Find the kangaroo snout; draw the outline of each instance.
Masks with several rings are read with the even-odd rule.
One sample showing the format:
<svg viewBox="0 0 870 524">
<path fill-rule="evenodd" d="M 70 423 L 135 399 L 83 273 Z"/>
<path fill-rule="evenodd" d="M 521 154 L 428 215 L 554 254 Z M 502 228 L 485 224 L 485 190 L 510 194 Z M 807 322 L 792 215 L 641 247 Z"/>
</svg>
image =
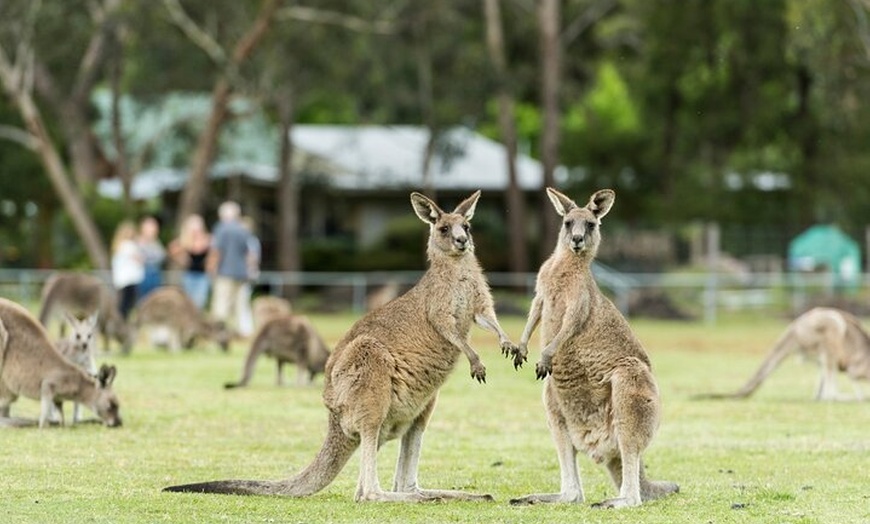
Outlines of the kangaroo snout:
<svg viewBox="0 0 870 524">
<path fill-rule="evenodd" d="M 585 237 L 582 235 L 573 235 L 571 238 L 571 246 L 574 251 L 578 252 L 585 247 Z"/>
</svg>

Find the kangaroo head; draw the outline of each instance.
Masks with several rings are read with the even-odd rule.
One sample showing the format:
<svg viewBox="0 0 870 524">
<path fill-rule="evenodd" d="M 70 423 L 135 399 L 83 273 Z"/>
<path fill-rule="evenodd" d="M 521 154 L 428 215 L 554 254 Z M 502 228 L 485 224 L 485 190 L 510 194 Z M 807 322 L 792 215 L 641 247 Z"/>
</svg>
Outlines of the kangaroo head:
<svg viewBox="0 0 870 524">
<path fill-rule="evenodd" d="M 565 249 L 577 255 L 590 254 L 594 256 L 600 242 L 600 233 L 599 229 L 601 218 L 607 214 L 613 205 L 615 197 L 615 192 L 609 189 L 603 189 L 594 193 L 587 204 L 583 207 L 579 207 L 572 199 L 552 188 L 547 188 L 547 194 L 557 212 L 564 219 L 559 233 L 558 244 L 559 248 Z"/>
<path fill-rule="evenodd" d="M 481 194 L 479 190 L 458 205 L 453 212 L 447 213 L 440 209 L 432 200 L 417 192 L 411 193 L 411 201 L 414 211 L 421 220 L 430 225 L 429 246 L 429 254 L 438 253 L 458 257 L 475 250 L 470 232 L 470 221 L 473 216 L 477 202 Z"/>
<path fill-rule="evenodd" d="M 68 312 L 64 312 L 65 319 L 73 331 L 69 336 L 69 340 L 72 344 L 75 354 L 81 354 L 91 351 L 95 342 L 95 335 L 97 330 L 98 318 L 98 313 L 96 312 L 87 317 L 80 319 Z"/>
<path fill-rule="evenodd" d="M 216 343 L 218 344 L 221 350 L 225 352 L 229 350 L 229 346 L 233 339 L 237 337 L 237 333 L 233 330 L 223 321 L 219 321 L 207 320 L 206 323 L 207 336 Z"/>
<path fill-rule="evenodd" d="M 115 366 L 109 366 L 103 363 L 96 377 L 97 385 L 97 393 L 90 407 L 108 427 L 119 427 L 123 424 L 120 416 L 118 399 L 111 387 L 117 372 Z"/>
</svg>

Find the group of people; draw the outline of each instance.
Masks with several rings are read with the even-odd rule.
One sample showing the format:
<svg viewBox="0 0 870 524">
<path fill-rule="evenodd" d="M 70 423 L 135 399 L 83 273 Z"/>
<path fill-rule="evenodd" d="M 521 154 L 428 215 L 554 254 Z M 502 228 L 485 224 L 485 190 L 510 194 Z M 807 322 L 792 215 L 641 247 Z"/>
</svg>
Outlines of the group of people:
<svg viewBox="0 0 870 524">
<path fill-rule="evenodd" d="M 210 234 L 202 216 L 194 214 L 185 218 L 177 238 L 164 247 L 159 238 L 160 223 L 155 216 L 145 216 L 137 225 L 132 221 L 123 221 L 117 226 L 112 244 L 112 281 L 119 294 L 119 310 L 126 319 L 136 303 L 157 287 L 163 285 L 162 272 L 164 264 L 168 261 L 181 270 L 181 286 L 199 310 L 205 310 L 211 293 L 211 313 L 214 319 L 231 323 L 231 313 L 235 313 L 236 330 L 243 336 L 250 336 L 253 331 L 253 320 L 250 307 L 252 284 L 258 278 L 261 255 L 260 243 L 254 232 L 253 220 L 241 216 L 241 208 L 236 202 L 226 201 L 218 209 L 219 220 Z"/>
</svg>

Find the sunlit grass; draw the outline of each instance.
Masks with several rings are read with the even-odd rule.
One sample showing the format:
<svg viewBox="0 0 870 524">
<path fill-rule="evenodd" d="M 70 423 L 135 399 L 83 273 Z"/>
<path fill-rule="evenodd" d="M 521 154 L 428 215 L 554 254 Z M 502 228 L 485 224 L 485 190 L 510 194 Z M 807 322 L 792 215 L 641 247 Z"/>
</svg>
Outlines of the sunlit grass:
<svg viewBox="0 0 870 524">
<path fill-rule="evenodd" d="M 177 355 L 139 346 L 130 358 L 105 357 L 120 367 L 116 385 L 122 404 L 124 427 L 114 430 L 90 424 L 67 429 L 0 429 L 4 453 L 2 484 L 6 522 L 531 522 L 752 522 L 837 523 L 870 521 L 867 476 L 870 466 L 867 403 L 821 404 L 811 401 L 818 368 L 788 360 L 752 398 L 744 401 L 693 401 L 689 397 L 702 392 L 735 390 L 748 378 L 784 326 L 783 318 L 723 319 L 716 325 L 638 321 L 632 323 L 651 355 L 665 405 L 662 427 L 645 457 L 649 477 L 679 482 L 682 493 L 632 510 L 594 511 L 588 505 L 512 507 L 506 501 L 521 494 L 558 490 L 558 467 L 540 401 L 541 384 L 533 379 L 537 350 L 519 373 L 499 354 L 495 338 L 477 329 L 473 340 L 488 368 L 487 385 L 474 383 L 463 360 L 443 390 L 425 438 L 419 478 L 423 487 L 464 489 L 493 494 L 495 503 L 359 504 L 353 502 L 359 458 L 355 455 L 334 483 L 320 493 L 305 499 L 161 493 L 160 488 L 172 484 L 222 478 L 282 478 L 306 465 L 320 447 L 327 414 L 320 401 L 322 376 L 313 388 L 275 388 L 273 362 L 262 359 L 249 389 L 225 391 L 221 384 L 238 377 L 246 347 L 238 344 L 228 356 L 210 347 Z M 616 492 L 603 470 L 581 455 L 579 461 L 588 503 L 612 497 Z M 333 345 L 355 319 L 350 315 L 312 317 L 316 325 Z M 392 441 L 379 454 L 382 485 L 390 487 L 397 447 Z M 13 405 L 13 415 L 36 417 L 39 403 L 23 398 Z M 507 317 L 501 321 L 515 340 L 523 327 L 521 318 Z"/>
</svg>

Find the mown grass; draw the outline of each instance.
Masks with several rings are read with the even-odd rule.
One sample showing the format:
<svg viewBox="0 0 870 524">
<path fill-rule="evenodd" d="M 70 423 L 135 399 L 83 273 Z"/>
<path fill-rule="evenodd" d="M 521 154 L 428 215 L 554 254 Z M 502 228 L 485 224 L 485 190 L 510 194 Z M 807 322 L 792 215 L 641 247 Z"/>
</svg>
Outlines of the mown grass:
<svg viewBox="0 0 870 524">
<path fill-rule="evenodd" d="M 281 478 L 305 466 L 320 447 L 327 415 L 320 401 L 322 377 L 310 388 L 275 388 L 273 362 L 261 360 L 251 388 L 225 392 L 222 383 L 237 378 L 247 348 L 238 344 L 228 356 L 210 348 L 174 355 L 139 346 L 130 358 L 106 357 L 120 367 L 116 387 L 121 399 L 124 427 L 114 430 L 94 425 L 40 430 L 33 428 L 0 430 L 4 458 L 0 478 L 5 513 L 0 520 L 19 523 L 290 522 L 622 522 L 700 523 L 753 522 L 787 523 L 870 522 L 868 403 L 818 403 L 811 400 L 818 369 L 791 359 L 751 399 L 742 401 L 696 401 L 689 397 L 700 392 L 735 390 L 752 372 L 784 326 L 782 318 L 722 319 L 715 325 L 638 321 L 631 323 L 651 354 L 666 408 L 661 429 L 645 457 L 649 477 L 677 481 L 683 490 L 678 495 L 629 510 L 599 511 L 584 505 L 513 507 L 506 502 L 517 495 L 558 489 L 559 471 L 540 402 L 541 384 L 533 379 L 537 350 L 519 373 L 499 355 L 495 338 L 477 329 L 473 340 L 488 368 L 487 385 L 471 381 L 464 360 L 444 388 L 425 438 L 419 478 L 423 487 L 452 487 L 493 494 L 495 503 L 359 504 L 352 501 L 359 466 L 356 455 L 331 486 L 306 499 L 161 493 L 162 486 L 218 478 Z M 611 497 L 617 493 L 602 470 L 582 455 L 579 460 L 588 503 Z M 355 319 L 349 315 L 312 318 L 333 345 Z M 382 485 L 390 487 L 397 447 L 394 441 L 384 446 L 379 456 Z M 39 403 L 22 398 L 13 407 L 13 416 L 36 416 Z M 501 321 L 516 340 L 524 320 L 508 316 Z"/>
</svg>

